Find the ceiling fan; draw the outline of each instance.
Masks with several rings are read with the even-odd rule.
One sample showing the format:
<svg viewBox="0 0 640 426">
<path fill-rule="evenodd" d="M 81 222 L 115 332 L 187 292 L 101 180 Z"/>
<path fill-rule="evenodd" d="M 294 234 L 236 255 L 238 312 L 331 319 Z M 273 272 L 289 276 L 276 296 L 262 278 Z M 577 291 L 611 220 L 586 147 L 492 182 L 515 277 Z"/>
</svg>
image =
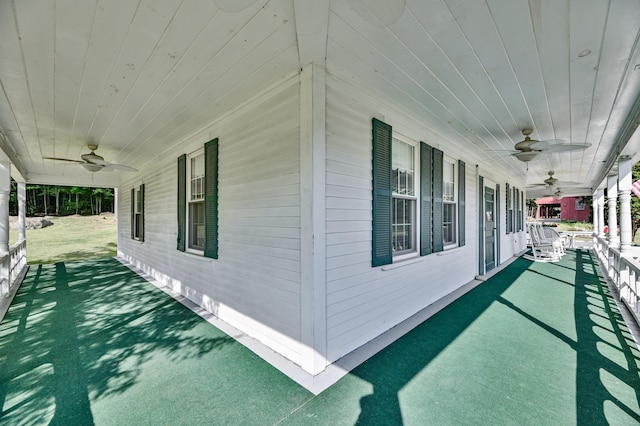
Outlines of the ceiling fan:
<svg viewBox="0 0 640 426">
<path fill-rule="evenodd" d="M 91 172 L 106 171 L 121 170 L 119 171 L 137 172 L 137 169 L 127 166 L 108 162 L 101 156 L 95 153 L 99 146 L 95 144 L 87 144 L 88 149 L 92 152 L 80 155 L 81 160 L 77 160 L 54 157 L 44 157 L 42 158 L 51 160 L 69 162 L 81 165 L 87 170 Z"/>
<path fill-rule="evenodd" d="M 548 173 L 549 177 L 543 181 L 544 183 L 531 184 L 527 187 L 544 186 L 548 188 L 551 188 L 555 186 L 559 183 L 565 185 L 578 185 L 581 183 L 575 182 L 559 181 L 558 179 L 554 177 L 554 171 L 549 171 Z"/>
<path fill-rule="evenodd" d="M 519 160 L 525 162 L 533 161 L 540 153 L 551 153 L 564 152 L 578 150 L 584 150 L 592 145 L 584 143 L 569 144 L 557 143 L 553 144 L 556 140 L 539 141 L 531 138 L 530 136 L 534 129 L 526 128 L 520 131 L 525 138 L 514 145 L 515 152 L 511 154 Z"/>
</svg>

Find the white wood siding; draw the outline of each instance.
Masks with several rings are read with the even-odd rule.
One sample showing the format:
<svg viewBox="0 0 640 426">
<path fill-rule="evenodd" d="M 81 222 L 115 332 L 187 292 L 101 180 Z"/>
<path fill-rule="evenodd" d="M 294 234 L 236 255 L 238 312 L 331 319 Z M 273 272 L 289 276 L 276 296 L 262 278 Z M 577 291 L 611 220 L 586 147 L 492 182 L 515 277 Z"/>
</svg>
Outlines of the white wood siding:
<svg viewBox="0 0 640 426">
<path fill-rule="evenodd" d="M 463 150 L 439 138 L 409 113 L 403 113 L 351 86 L 334 76 L 327 78 L 326 206 L 327 324 L 328 360 L 333 362 L 473 279 L 478 272 L 477 186 L 475 163 L 472 158 L 465 157 Z M 371 121 L 374 116 L 393 126 L 393 131 L 416 141 L 423 141 L 444 151 L 445 156 L 466 161 L 466 246 L 383 267 L 371 268 L 371 225 L 372 215 L 371 196 L 372 160 Z M 512 249 L 502 247 L 503 256 Z"/>
<path fill-rule="evenodd" d="M 172 149 L 158 156 L 157 160 L 121 186 L 119 193 L 119 254 L 238 329 L 259 340 L 295 362 L 299 362 L 300 342 L 300 224 L 299 79 L 295 77 L 261 95 L 236 112 L 198 132 L 187 140 L 178 142 Z M 219 137 L 219 259 L 215 260 L 177 251 L 177 156 L 200 149 L 206 141 Z M 145 242 L 141 243 L 130 239 L 130 188 L 145 183 Z"/>
</svg>

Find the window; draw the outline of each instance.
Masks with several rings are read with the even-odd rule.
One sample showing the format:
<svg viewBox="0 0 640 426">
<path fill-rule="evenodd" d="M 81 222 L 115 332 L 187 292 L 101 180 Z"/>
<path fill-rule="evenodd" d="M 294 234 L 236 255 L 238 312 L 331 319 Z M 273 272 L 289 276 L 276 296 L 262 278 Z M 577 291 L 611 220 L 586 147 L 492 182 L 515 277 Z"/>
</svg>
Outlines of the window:
<svg viewBox="0 0 640 426">
<path fill-rule="evenodd" d="M 392 137 L 392 127 L 385 123 L 373 118 L 372 129 L 373 138 L 372 227 L 372 266 L 379 266 L 391 263 L 406 256 L 423 255 L 442 251 L 445 247 L 464 246 L 464 183 L 464 163 L 460 161 L 456 163 L 444 160 L 443 152 L 422 142 L 415 144 L 397 137 Z"/>
<path fill-rule="evenodd" d="M 137 188 L 133 188 L 131 191 L 131 238 L 140 241 L 144 241 L 144 183 Z"/>
<path fill-rule="evenodd" d="M 188 167 L 188 173 L 190 185 L 187 197 L 188 203 L 188 212 L 187 227 L 188 231 L 187 242 L 187 247 L 192 250 L 203 251 L 205 240 L 205 216 L 204 212 L 205 208 L 204 195 L 204 153 L 201 152 L 190 157 Z"/>
<path fill-rule="evenodd" d="M 392 247 L 394 255 L 404 254 L 414 252 L 416 248 L 416 238 L 415 234 L 416 224 L 416 209 L 417 197 L 415 191 L 416 184 L 415 161 L 415 148 L 411 145 L 394 138 L 392 146 L 392 178 L 393 182 L 392 205 Z"/>
<path fill-rule="evenodd" d="M 443 240 L 444 246 L 450 246 L 456 244 L 456 224 L 457 200 L 455 188 L 456 174 L 455 163 L 445 160 L 443 166 Z"/>
<path fill-rule="evenodd" d="M 178 228 L 177 249 L 203 255 L 210 258 L 218 258 L 218 138 L 204 144 L 204 150 L 200 150 L 188 156 L 184 154 L 178 157 L 178 199 L 177 208 Z"/>
<path fill-rule="evenodd" d="M 575 210 L 584 210 L 585 208 L 585 204 L 584 199 L 580 198 L 575 200 Z"/>
</svg>

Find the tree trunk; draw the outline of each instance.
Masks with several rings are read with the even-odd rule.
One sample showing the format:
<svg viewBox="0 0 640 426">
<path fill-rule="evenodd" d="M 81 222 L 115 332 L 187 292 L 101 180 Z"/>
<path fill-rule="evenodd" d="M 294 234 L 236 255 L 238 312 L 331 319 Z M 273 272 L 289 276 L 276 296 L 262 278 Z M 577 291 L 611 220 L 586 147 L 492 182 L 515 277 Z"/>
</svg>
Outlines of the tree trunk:
<svg viewBox="0 0 640 426">
<path fill-rule="evenodd" d="M 48 193 L 48 188 L 47 186 L 43 186 L 43 195 L 44 213 L 45 217 L 47 214 L 48 207 L 47 203 Z"/>
<path fill-rule="evenodd" d="M 79 202 L 79 195 L 77 192 L 75 195 L 75 203 L 76 207 L 75 212 L 76 216 L 78 214 Z"/>
<path fill-rule="evenodd" d="M 58 189 L 56 189 L 56 196 L 55 201 L 56 199 L 55 215 L 58 216 L 59 214 L 59 206 L 60 190 Z"/>
</svg>

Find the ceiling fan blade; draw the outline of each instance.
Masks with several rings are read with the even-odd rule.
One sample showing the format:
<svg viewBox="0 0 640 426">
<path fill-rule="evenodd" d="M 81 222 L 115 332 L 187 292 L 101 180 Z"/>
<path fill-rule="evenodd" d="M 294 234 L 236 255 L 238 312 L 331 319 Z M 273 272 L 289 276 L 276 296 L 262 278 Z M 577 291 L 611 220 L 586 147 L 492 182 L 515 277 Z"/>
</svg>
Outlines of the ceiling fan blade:
<svg viewBox="0 0 640 426">
<path fill-rule="evenodd" d="M 103 166 L 107 166 L 111 164 L 107 161 L 102 159 L 96 158 L 89 158 L 91 159 L 87 159 L 87 162 Z"/>
<path fill-rule="evenodd" d="M 71 162 L 72 163 L 84 164 L 84 161 L 68 159 L 64 158 L 52 157 L 41 157 L 44 159 L 59 161 Z"/>
<path fill-rule="evenodd" d="M 137 172 L 138 170 L 134 168 L 127 166 L 119 164 L 111 163 L 107 163 L 103 169 L 103 170 L 107 168 L 111 170 L 115 170 L 131 172 Z"/>
<path fill-rule="evenodd" d="M 555 145 L 549 145 L 545 150 L 545 152 L 566 152 L 579 150 L 583 150 L 589 148 L 592 144 L 557 144 Z"/>
</svg>

